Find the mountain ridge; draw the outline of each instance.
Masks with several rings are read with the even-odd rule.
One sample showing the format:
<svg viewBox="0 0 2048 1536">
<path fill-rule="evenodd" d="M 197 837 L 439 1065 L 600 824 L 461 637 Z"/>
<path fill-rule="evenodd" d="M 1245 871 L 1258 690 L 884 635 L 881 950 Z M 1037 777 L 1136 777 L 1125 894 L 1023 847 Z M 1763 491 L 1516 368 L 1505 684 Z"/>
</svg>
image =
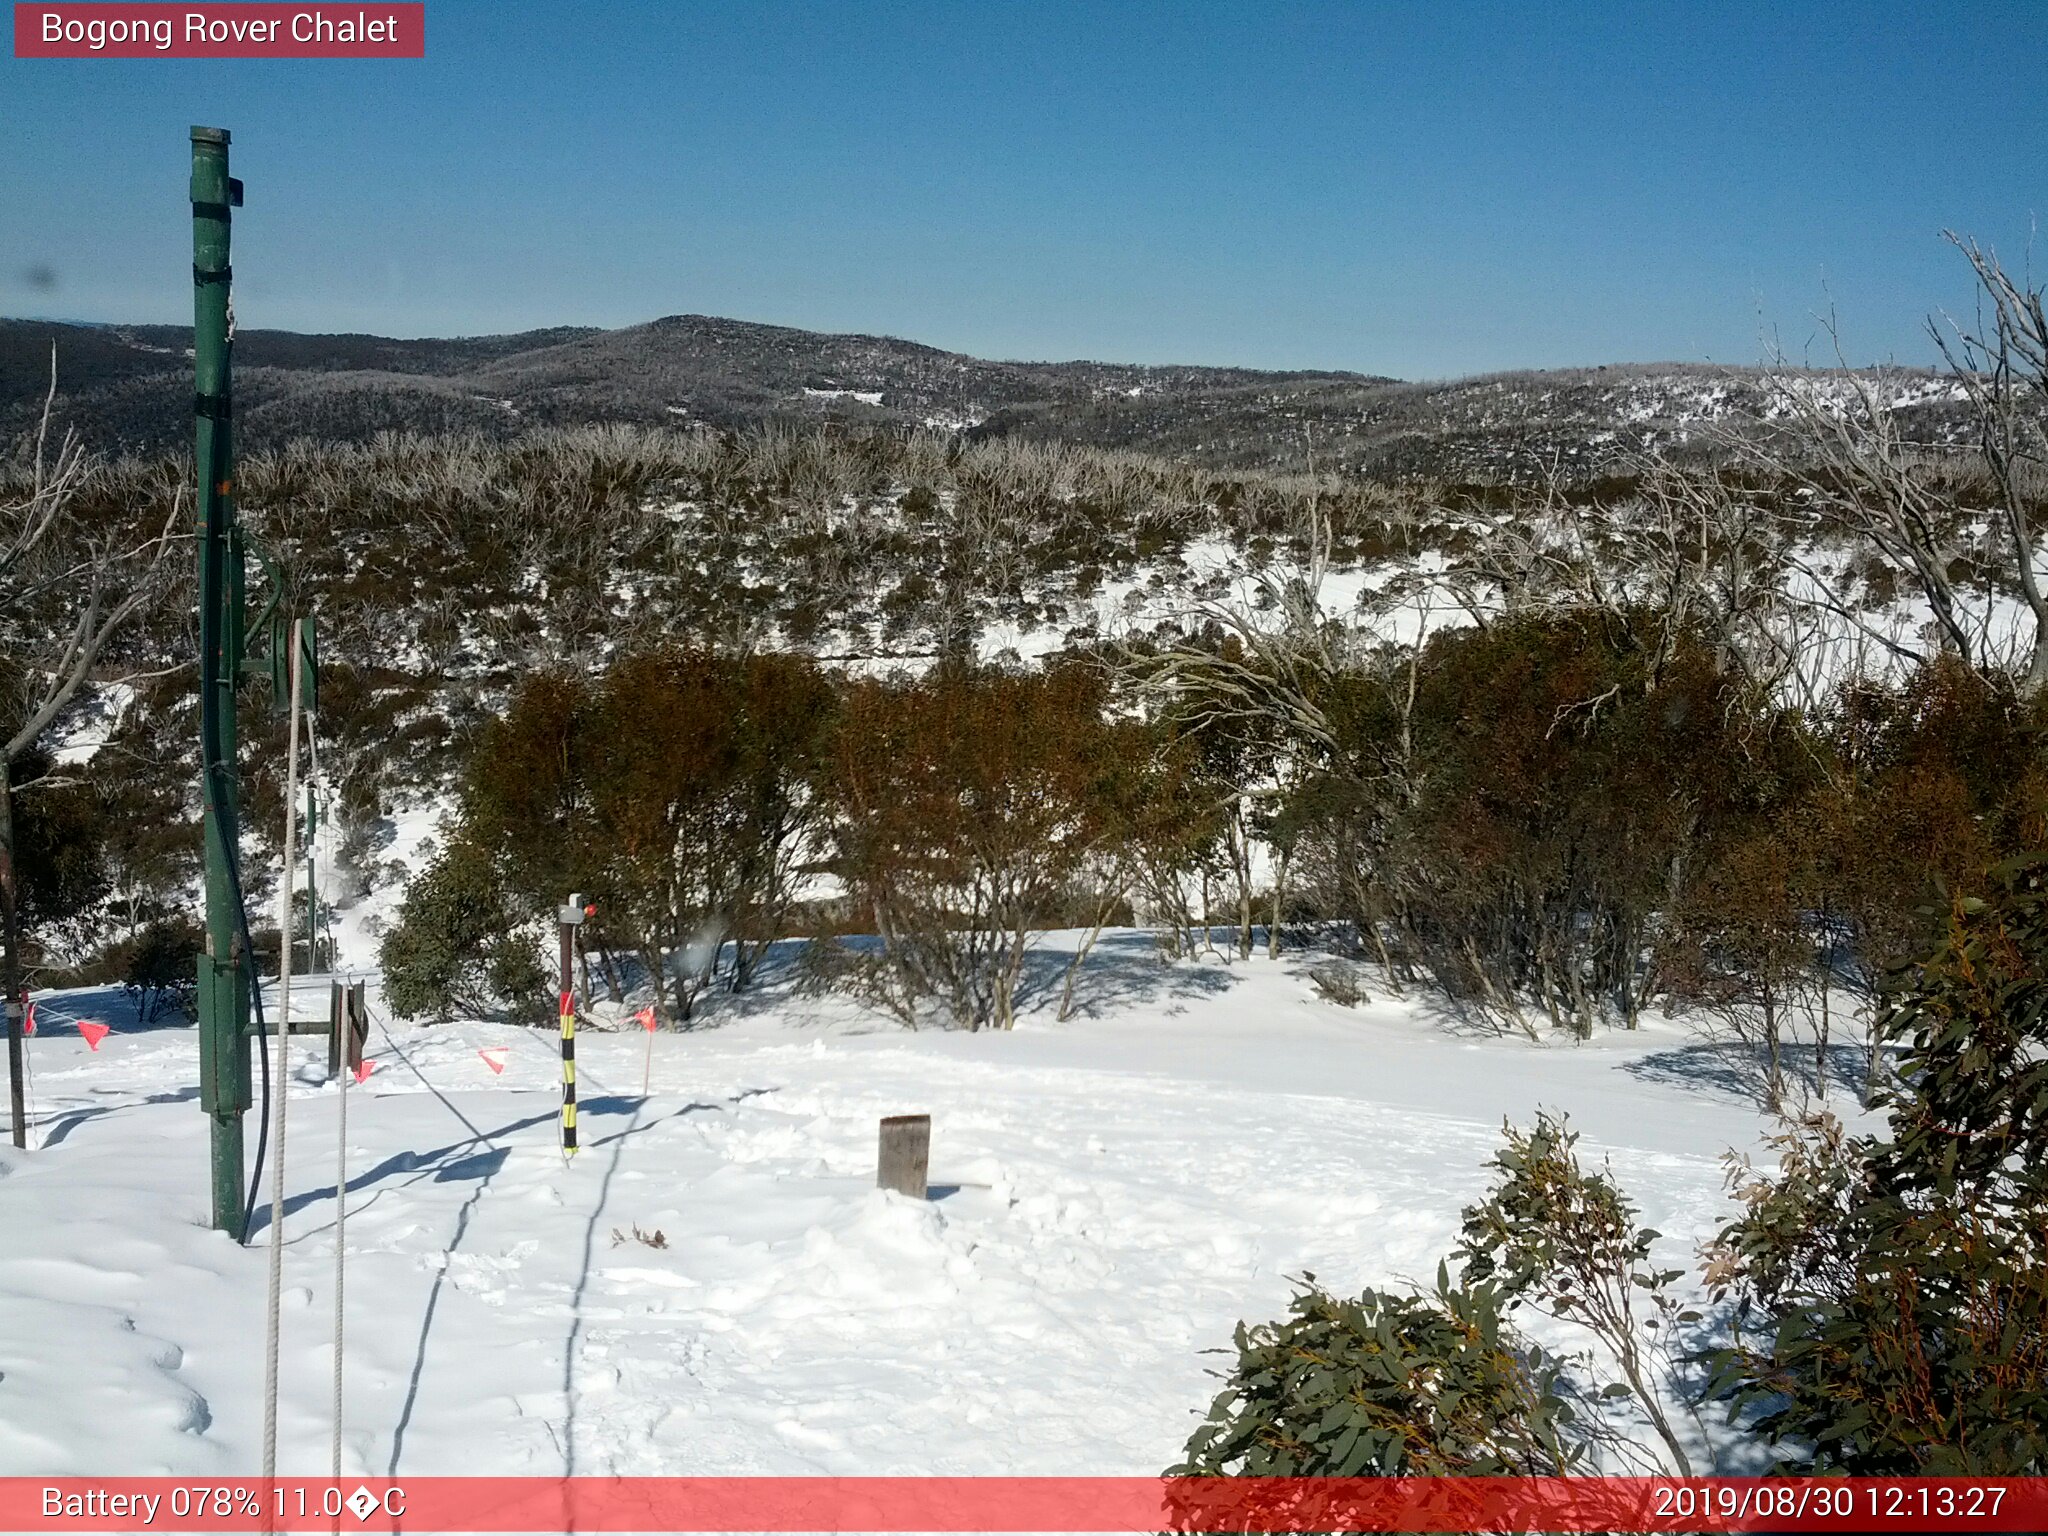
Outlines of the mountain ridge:
<svg viewBox="0 0 2048 1536">
<path fill-rule="evenodd" d="M 908 340 L 679 313 L 619 328 L 555 327 L 480 337 L 422 338 L 248 329 L 235 338 L 238 443 L 255 452 L 299 438 L 361 443 L 386 430 L 513 439 L 536 427 L 616 422 L 735 430 L 768 425 L 937 430 L 979 437 L 1013 436 L 1151 453 L 1222 469 L 1329 469 L 1381 478 L 1428 476 L 1485 480 L 1519 476 L 1545 462 L 1589 470 L 1643 451 L 1685 449 L 1709 420 L 1767 419 L 1769 391 L 1762 371 L 1704 364 L 1618 364 L 1413 382 L 1341 370 L 1267 370 L 1221 365 L 983 359 Z M 162 452 L 189 437 L 189 327 L 0 320 L 0 440 L 16 438 L 37 419 L 56 342 L 60 417 L 98 449 Z M 1894 370 L 1923 384 L 1935 375 Z M 1924 402 L 1938 419 L 1938 391 Z"/>
</svg>

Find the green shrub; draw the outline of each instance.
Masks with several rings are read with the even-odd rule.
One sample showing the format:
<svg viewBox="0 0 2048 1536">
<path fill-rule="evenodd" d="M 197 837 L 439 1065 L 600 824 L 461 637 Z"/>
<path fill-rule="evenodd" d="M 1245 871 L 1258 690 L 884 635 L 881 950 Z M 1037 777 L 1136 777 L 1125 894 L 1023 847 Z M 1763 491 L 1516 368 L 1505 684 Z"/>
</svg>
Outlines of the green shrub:
<svg viewBox="0 0 2048 1536">
<path fill-rule="evenodd" d="M 1738 1412 L 1749 1408 L 1786 1468 L 1866 1475 L 2040 1475 L 2048 1471 L 2048 856 L 2034 855 L 1998 867 L 1986 897 L 1954 899 L 1931 957 L 1891 978 L 1875 1025 L 1881 1042 L 1906 1042 L 1884 1134 L 1850 1137 L 1830 1117 L 1814 1116 L 1779 1139 L 1780 1169 L 1764 1178 L 1737 1159 L 1730 1175 L 1747 1210 L 1720 1234 L 1708 1274 L 1718 1297 L 1733 1297 L 1740 1329 L 1732 1346 L 1717 1355 L 1717 1389 Z"/>
<path fill-rule="evenodd" d="M 1560 1390 L 1557 1365 L 1516 1335 L 1503 1318 L 1498 1291 L 1486 1286 L 1452 1288 L 1441 1271 L 1434 1295 L 1416 1296 L 1368 1290 L 1355 1300 L 1338 1299 L 1308 1282 L 1280 1323 L 1237 1327 L 1237 1364 L 1170 1476 L 1556 1475 L 1575 1468 L 1585 1451 L 1576 1416 Z"/>
<path fill-rule="evenodd" d="M 182 917 L 153 922 L 119 947 L 120 979 L 124 990 L 135 1004 L 137 1020 L 144 1023 L 154 1020 L 167 1004 L 182 1014 L 190 1015 L 196 986 L 197 960 L 204 947 L 204 932 L 190 920 Z"/>
<path fill-rule="evenodd" d="M 1508 1311 L 1524 1304 L 1584 1328 L 1597 1340 L 1619 1377 L 1601 1388 L 1602 1397 L 1631 1399 L 1664 1445 L 1670 1463 L 1661 1470 L 1691 1477 L 1692 1465 L 1664 1410 L 1659 1385 L 1690 1397 L 1675 1339 L 1677 1327 L 1697 1321 L 1697 1314 L 1681 1310 L 1668 1290 L 1682 1272 L 1656 1267 L 1651 1246 L 1661 1234 L 1639 1224 L 1635 1207 L 1605 1173 L 1586 1170 L 1575 1155 L 1577 1138 L 1563 1117 L 1540 1113 L 1533 1131 L 1504 1127 L 1505 1143 L 1492 1165 L 1500 1176 L 1485 1200 L 1464 1210 L 1459 1258 L 1464 1282 L 1496 1285 Z"/>
<path fill-rule="evenodd" d="M 537 957 L 521 943 L 490 860 L 469 844 L 458 840 L 409 886 L 395 926 L 379 946 L 386 1001 L 400 1018 L 487 1015 L 504 1003 L 521 1015 L 546 1011 L 546 979 Z"/>
</svg>

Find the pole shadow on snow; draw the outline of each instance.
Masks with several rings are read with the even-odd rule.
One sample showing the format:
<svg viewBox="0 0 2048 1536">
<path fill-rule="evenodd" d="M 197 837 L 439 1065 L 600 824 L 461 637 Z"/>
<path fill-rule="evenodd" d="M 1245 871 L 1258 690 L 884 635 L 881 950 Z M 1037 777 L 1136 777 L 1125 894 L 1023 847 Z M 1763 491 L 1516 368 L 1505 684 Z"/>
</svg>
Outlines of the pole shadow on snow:
<svg viewBox="0 0 2048 1536">
<path fill-rule="evenodd" d="M 380 1185 L 399 1173 L 417 1173 L 407 1184 L 431 1177 L 436 1182 L 472 1182 L 472 1187 L 458 1211 L 455 1230 L 443 1252 L 450 1257 L 461 1250 L 478 1203 L 507 1162 L 509 1152 L 495 1138 L 559 1119 L 557 1108 L 507 1123 L 490 1132 L 483 1131 L 419 1069 L 386 1027 L 382 1034 L 393 1053 L 471 1134 L 429 1152 L 400 1152 L 347 1184 L 350 1191 Z M 647 1097 L 604 1094 L 579 1104 L 579 1117 L 605 1118 L 628 1115 L 628 1126 L 586 1144 L 589 1150 L 611 1143 L 613 1149 L 585 1230 L 581 1263 L 571 1302 L 571 1326 L 564 1346 L 563 1385 L 566 1418 L 563 1451 L 566 1473 L 574 1474 L 576 1401 L 574 1371 L 597 1229 L 627 1139 L 658 1124 L 702 1111 L 728 1112 L 720 1105 L 695 1101 L 643 1125 L 639 1119 L 649 1102 Z M 398 1476 L 406 1436 L 418 1401 L 429 1343 L 449 1268 L 445 1263 L 437 1272 L 423 1311 L 405 1398 L 393 1434 L 386 1476 Z M 291 1198 L 288 1209 L 336 1196 L 334 1187 Z M 781 1091 L 769 1087 L 742 1089 L 730 1102 Z M 466 1152 L 482 1142 L 485 1150 Z"/>
<path fill-rule="evenodd" d="M 348 1189 L 351 1194 L 376 1187 L 401 1174 L 419 1175 L 408 1184 L 427 1179 L 445 1181 L 465 1175 L 449 1175 L 446 1159 L 484 1141 L 500 1154 L 507 1150 L 496 1146 L 496 1139 L 558 1118 L 553 1110 L 505 1123 L 490 1132 L 476 1131 L 470 1136 L 427 1151 L 405 1150 L 393 1154 L 376 1165 L 348 1178 Z M 332 1183 L 288 1195 L 283 1205 L 289 1216 L 308 1206 L 336 1199 L 337 1189 Z M 249 1229 L 251 1237 L 268 1226 L 269 1202 L 260 1200 Z M 474 1164 L 475 1157 L 458 1160 Z"/>
<path fill-rule="evenodd" d="M 606 1145 L 652 1129 L 657 1125 L 700 1111 L 722 1111 L 722 1106 L 699 1102 L 694 1102 L 643 1124 L 629 1124 L 626 1128 L 584 1143 L 587 1149 Z M 643 1108 L 648 1101 L 644 1099 L 614 1101 L 620 1104 Z M 584 1111 L 579 1105 L 579 1119 Z"/>
<path fill-rule="evenodd" d="M 350 1180 L 351 1191 L 400 1170 L 389 1165 L 403 1163 L 405 1171 L 415 1170 L 437 1182 L 474 1181 L 458 1212 L 455 1231 L 443 1253 L 452 1256 L 462 1248 L 472 1218 L 484 1193 L 507 1162 L 510 1149 L 496 1144 L 493 1138 L 560 1118 L 553 1109 L 423 1154 L 402 1152 L 361 1180 Z M 584 1235 L 582 1264 L 571 1305 L 572 1320 L 564 1366 L 564 1390 L 568 1416 L 564 1439 L 567 1470 L 574 1473 L 574 1351 L 580 1337 L 583 1299 L 589 1277 L 596 1226 L 603 1212 L 622 1147 L 615 1146 Z M 386 1476 L 397 1476 L 405 1438 L 416 1406 L 435 1318 L 449 1269 L 445 1263 L 436 1275 L 424 1309 L 406 1394 L 394 1435 Z M 645 1100 L 606 1095 L 579 1106 L 579 1114 L 601 1118 L 628 1113 L 633 1123 L 588 1145 L 592 1147 L 619 1142 L 662 1121 L 638 1123 Z M 667 1120 L 720 1106 L 694 1102 L 661 1118 Z M 487 1149 L 436 1163 L 473 1145 L 480 1140 L 493 1142 Z M 304 1198 L 332 1198 L 332 1188 Z"/>
<path fill-rule="evenodd" d="M 142 1106 L 191 1102 L 199 1097 L 200 1089 L 194 1086 L 167 1093 L 153 1094 L 123 1103 L 59 1112 L 43 1123 L 39 1147 L 45 1150 L 61 1143 L 80 1125 Z"/>
<path fill-rule="evenodd" d="M 433 1175 L 434 1182 L 457 1182 L 469 1180 L 486 1181 L 501 1171 L 509 1154 L 509 1148 L 497 1147 L 488 1151 L 476 1153 L 441 1165 Z"/>
<path fill-rule="evenodd" d="M 612 1148 L 584 1233 L 580 1267 L 571 1300 L 571 1319 L 564 1352 L 562 1385 L 565 1414 L 562 1442 L 565 1477 L 574 1477 L 577 1472 L 576 1428 L 578 1400 L 575 1382 L 576 1360 L 584 1323 L 584 1303 L 590 1277 L 596 1228 L 609 1200 L 609 1192 L 623 1152 L 626 1139 L 640 1130 L 639 1117 L 646 1100 L 625 1101 L 615 1097 L 591 1101 L 593 1106 L 632 1103 L 631 1118 L 625 1129 L 591 1145 L 611 1144 Z M 685 1114 L 696 1108 L 712 1109 L 718 1106 L 694 1104 L 677 1114 Z"/>
<path fill-rule="evenodd" d="M 406 1395 L 394 1433 L 386 1476 L 398 1476 L 405 1436 L 414 1412 L 423 1376 L 428 1345 L 436 1311 L 451 1266 L 445 1262 L 436 1273 L 424 1310 Z M 461 1249 L 472 1216 L 478 1203 L 504 1162 L 503 1149 L 497 1149 L 497 1154 L 488 1171 L 479 1176 L 459 1210 L 455 1232 L 443 1253 L 450 1258 Z"/>
</svg>

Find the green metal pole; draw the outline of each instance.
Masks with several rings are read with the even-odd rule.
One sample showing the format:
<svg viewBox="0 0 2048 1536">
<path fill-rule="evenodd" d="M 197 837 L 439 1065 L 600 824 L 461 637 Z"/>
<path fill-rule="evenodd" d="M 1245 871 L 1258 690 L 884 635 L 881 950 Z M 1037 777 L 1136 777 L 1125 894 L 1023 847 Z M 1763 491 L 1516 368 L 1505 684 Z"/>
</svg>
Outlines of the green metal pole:
<svg viewBox="0 0 2048 1536">
<path fill-rule="evenodd" d="M 249 989 L 252 958 L 242 952 L 240 915 L 229 863 L 239 835 L 236 801 L 236 693 L 240 668 L 241 545 L 232 498 L 230 283 L 230 206 L 239 202 L 240 187 L 228 175 L 229 132 L 197 126 L 191 130 L 195 325 L 195 387 L 196 537 L 199 559 L 200 701 L 203 788 L 206 951 L 198 966 L 201 1105 L 211 1121 L 211 1185 L 213 1226 L 241 1240 L 245 1195 L 242 1117 L 250 1105 Z"/>
</svg>

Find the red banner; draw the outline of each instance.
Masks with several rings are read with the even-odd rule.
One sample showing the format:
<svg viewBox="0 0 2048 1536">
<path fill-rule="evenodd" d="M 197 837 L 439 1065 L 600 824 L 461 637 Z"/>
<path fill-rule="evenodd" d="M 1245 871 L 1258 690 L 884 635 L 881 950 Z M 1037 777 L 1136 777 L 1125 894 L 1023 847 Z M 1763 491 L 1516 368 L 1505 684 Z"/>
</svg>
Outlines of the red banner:
<svg viewBox="0 0 2048 1536">
<path fill-rule="evenodd" d="M 649 1532 L 1420 1532 L 2040 1531 L 2048 1528 L 2048 1479 L 1286 1478 L 883 1477 L 871 1478 L 546 1478 L 424 1477 L 398 1480 L 0 1479 L 0 1531 L 78 1531 Z"/>
<path fill-rule="evenodd" d="M 14 55 L 21 58 L 424 58 L 424 3 L 313 4 L 239 3 L 164 4 L 64 3 L 17 3 L 14 7 Z"/>
</svg>

